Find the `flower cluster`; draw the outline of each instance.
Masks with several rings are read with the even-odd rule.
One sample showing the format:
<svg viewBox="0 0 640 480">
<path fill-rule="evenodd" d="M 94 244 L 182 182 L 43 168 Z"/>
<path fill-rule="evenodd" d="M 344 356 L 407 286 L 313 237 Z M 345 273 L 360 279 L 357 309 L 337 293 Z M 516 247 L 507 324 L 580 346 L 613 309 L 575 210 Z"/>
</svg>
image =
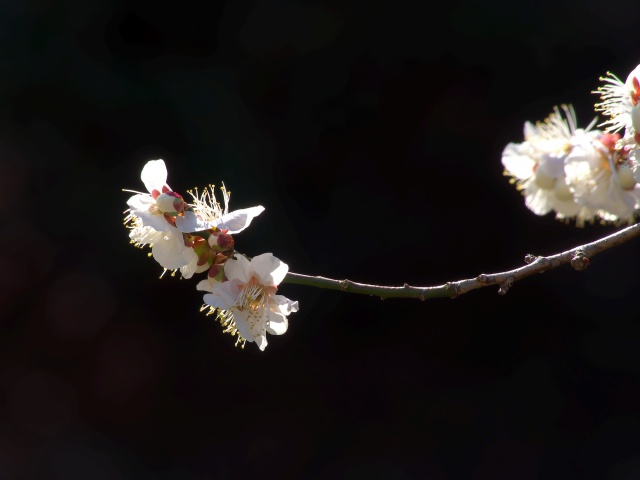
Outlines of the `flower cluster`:
<svg viewBox="0 0 640 480">
<path fill-rule="evenodd" d="M 594 92 L 600 95 L 602 102 L 595 105 L 596 111 L 601 111 L 610 118 L 599 125 L 603 130 L 594 129 L 596 118 L 585 128 L 578 128 L 575 113 L 571 106 L 556 107 L 544 122 L 526 122 L 524 126 L 524 143 L 508 143 L 502 154 L 502 163 L 506 173 L 523 193 L 526 206 L 537 215 L 544 215 L 554 211 L 556 218 L 567 221 L 575 220 L 577 226 L 582 226 L 587 222 L 611 223 L 616 224 L 633 223 L 640 208 L 640 133 L 640 89 L 640 65 L 630 73 L 625 83 L 610 73 L 600 79 L 604 84 Z"/>
<path fill-rule="evenodd" d="M 236 345 L 244 346 L 246 342 L 255 342 L 262 351 L 267 346 L 266 333 L 281 335 L 287 331 L 289 314 L 298 310 L 298 303 L 276 294 L 278 284 L 287 276 L 288 266 L 270 253 L 261 254 L 250 260 L 235 250 L 234 235 L 246 229 L 254 218 L 265 210 L 260 206 L 229 212 L 229 192 L 222 186 L 224 208 L 217 202 L 213 185 L 204 190 L 202 194 L 190 192 L 194 203 L 188 203 L 167 185 L 167 170 L 163 160 L 152 160 L 144 166 L 140 177 L 149 193 L 136 192 L 129 198 L 124 223 L 128 227 L 131 243 L 138 247 L 151 246 L 151 255 L 164 269 L 163 274 L 170 269 L 173 276 L 178 270 L 182 277 L 189 279 L 195 274 L 207 272 L 207 276 L 197 284 L 198 290 L 205 291 L 203 310 L 207 309 L 224 326 L 224 331 L 237 337 Z"/>
</svg>

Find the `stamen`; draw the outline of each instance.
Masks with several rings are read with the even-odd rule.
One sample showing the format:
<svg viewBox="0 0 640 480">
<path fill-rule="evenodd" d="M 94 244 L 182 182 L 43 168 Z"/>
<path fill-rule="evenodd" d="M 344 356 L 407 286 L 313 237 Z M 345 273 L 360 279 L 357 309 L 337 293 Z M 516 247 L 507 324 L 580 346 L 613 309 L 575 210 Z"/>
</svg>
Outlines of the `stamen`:
<svg viewBox="0 0 640 480">
<path fill-rule="evenodd" d="M 139 194 L 145 195 L 149 195 L 149 193 L 140 192 L 132 190 L 126 189 L 122 189 L 122 191 L 127 192 Z"/>
<path fill-rule="evenodd" d="M 222 190 L 225 203 L 225 210 L 223 210 L 215 197 L 214 185 L 210 183 L 209 187 L 200 194 L 197 188 L 187 191 L 193 198 L 194 203 L 191 205 L 195 214 L 204 220 L 210 222 L 218 219 L 227 212 L 226 204 L 228 201 L 228 195 L 223 185 Z"/>
<path fill-rule="evenodd" d="M 251 309 L 253 310 L 258 309 L 264 309 L 266 306 L 268 301 L 268 297 L 265 293 L 264 287 L 257 283 L 248 283 L 242 290 L 236 299 L 235 302 L 236 307 L 240 310 Z"/>
</svg>

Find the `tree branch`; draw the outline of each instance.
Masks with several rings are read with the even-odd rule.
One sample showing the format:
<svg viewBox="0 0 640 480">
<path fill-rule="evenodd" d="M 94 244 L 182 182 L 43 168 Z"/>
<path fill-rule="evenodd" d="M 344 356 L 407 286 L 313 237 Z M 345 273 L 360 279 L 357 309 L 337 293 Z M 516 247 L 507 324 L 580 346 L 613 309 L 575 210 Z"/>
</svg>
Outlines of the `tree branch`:
<svg viewBox="0 0 640 480">
<path fill-rule="evenodd" d="M 310 286 L 327 289 L 339 290 L 350 293 L 365 294 L 379 297 L 383 299 L 390 298 L 416 298 L 423 300 L 430 298 L 453 298 L 476 289 L 492 285 L 499 285 L 498 294 L 506 294 L 514 282 L 537 273 L 542 273 L 568 263 L 575 269 L 579 271 L 588 268 L 590 258 L 603 251 L 623 243 L 640 235 L 640 222 L 603 238 L 548 257 L 529 255 L 525 256 L 526 265 L 509 271 L 491 274 L 480 274 L 475 278 L 449 282 L 442 285 L 421 287 L 405 284 L 401 286 L 388 286 L 372 285 L 354 282 L 350 280 L 337 280 L 319 276 L 311 276 L 289 272 L 283 282 Z"/>
</svg>

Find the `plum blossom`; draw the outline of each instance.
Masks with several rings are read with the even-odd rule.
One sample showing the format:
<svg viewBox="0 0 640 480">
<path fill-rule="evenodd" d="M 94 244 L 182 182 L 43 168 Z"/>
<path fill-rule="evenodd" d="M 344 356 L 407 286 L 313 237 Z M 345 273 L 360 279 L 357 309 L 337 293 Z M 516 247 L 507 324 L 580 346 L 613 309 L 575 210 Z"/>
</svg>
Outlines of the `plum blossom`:
<svg viewBox="0 0 640 480">
<path fill-rule="evenodd" d="M 192 191 L 188 192 L 192 195 L 194 203 L 189 205 L 183 216 L 176 217 L 176 225 L 179 230 L 183 232 L 193 232 L 217 228 L 229 234 L 239 233 L 248 227 L 253 219 L 264 211 L 264 206 L 259 206 L 236 210 L 230 213 L 228 207 L 230 195 L 223 184 L 221 188 L 223 194 L 224 208 L 217 202 L 213 185 L 211 185 L 200 194 L 195 189 L 195 195 Z"/>
<path fill-rule="evenodd" d="M 255 342 L 261 351 L 267 347 L 266 334 L 279 335 L 285 333 L 288 327 L 288 314 L 298 311 L 298 301 L 292 301 L 281 295 L 276 295 L 277 287 L 287 274 L 288 266 L 269 252 L 254 257 L 250 260 L 240 255 L 228 259 L 224 265 L 224 274 L 227 280 L 220 283 L 215 283 L 208 289 L 210 293 L 204 295 L 204 303 L 214 309 L 218 309 L 218 319 L 226 327 L 225 331 L 238 336 L 239 341 L 243 346 L 245 342 Z"/>
<path fill-rule="evenodd" d="M 559 219 L 575 218 L 579 224 L 592 217 L 592 213 L 582 205 L 575 201 L 574 194 L 567 181 L 564 169 L 566 157 L 572 149 L 584 143 L 588 143 L 599 132 L 591 130 L 593 122 L 585 129 L 577 128 L 575 112 L 571 106 L 563 105 L 564 119 L 557 106 L 545 121 L 536 123 L 526 122 L 524 128 L 525 141 L 521 143 L 509 143 L 502 152 L 502 163 L 506 173 L 523 193 L 526 206 L 537 215 L 545 215 L 553 210 Z"/>
<path fill-rule="evenodd" d="M 226 258 L 220 259 L 220 254 L 230 254 L 233 250 L 233 239 L 231 235 L 242 231 L 247 228 L 253 219 L 265 210 L 260 206 L 229 212 L 229 194 L 223 185 L 224 208 L 216 201 L 213 186 L 201 195 L 191 193 L 194 200 L 194 204 L 187 204 L 181 195 L 171 190 L 167 183 L 167 170 L 164 161 L 160 159 L 147 162 L 142 170 L 141 178 L 149 193 L 137 192 L 127 201 L 129 208 L 126 212 L 125 223 L 130 229 L 129 235 L 132 243 L 140 248 L 148 244 L 151 248 L 151 255 L 166 270 L 172 270 L 172 276 L 178 269 L 183 278 L 190 278 L 196 273 L 204 272 L 209 269 L 217 270 L 209 273 L 209 282 L 219 281 L 223 275 L 218 275 L 217 271 Z"/>
<path fill-rule="evenodd" d="M 135 246 L 142 247 L 146 245 L 151 246 L 153 258 L 166 270 L 172 270 L 181 269 L 183 276 L 190 277 L 196 270 L 192 264 L 198 259 L 193 250 L 186 245 L 184 236 L 175 226 L 175 218 L 184 211 L 186 204 L 180 195 L 172 191 L 166 182 L 167 178 L 167 170 L 164 161 L 160 159 L 150 161 L 145 164 L 141 173 L 141 179 L 149 193 L 139 193 L 129 198 L 128 203 L 129 208 L 126 212 L 125 223 L 130 229 L 129 236 L 131 241 Z"/>
<path fill-rule="evenodd" d="M 148 161 L 141 172 L 141 178 L 149 193 L 138 193 L 127 200 L 129 208 L 129 214 L 140 218 L 142 225 L 150 227 L 157 231 L 164 232 L 172 231 L 169 227 L 174 223 L 171 219 L 184 210 L 186 204 L 181 196 L 170 189 L 166 182 L 167 178 L 167 170 L 163 159 Z"/>
<path fill-rule="evenodd" d="M 637 165 L 634 155 L 630 155 L 629 148 L 616 146 L 620 138 L 618 134 L 603 133 L 598 138 L 574 148 L 567 156 L 565 167 L 567 181 L 574 193 L 577 202 L 595 212 L 603 223 L 632 223 L 635 217 L 636 211 L 640 203 L 640 186 L 637 182 Z"/>
<path fill-rule="evenodd" d="M 509 143 L 503 151 L 502 160 L 506 175 L 510 175 L 525 197 L 525 205 L 539 216 L 554 211 L 557 219 L 568 221 L 574 218 L 577 226 L 583 226 L 585 222 L 597 219 L 604 223 L 624 223 L 633 221 L 640 203 L 640 169 L 638 163 L 639 152 L 633 138 L 621 139 L 620 135 L 592 129 L 595 120 L 585 129 L 576 128 L 575 111 L 569 106 L 562 106 L 566 116 L 561 116 L 558 108 L 542 123 L 525 123 L 523 143 Z"/>
</svg>

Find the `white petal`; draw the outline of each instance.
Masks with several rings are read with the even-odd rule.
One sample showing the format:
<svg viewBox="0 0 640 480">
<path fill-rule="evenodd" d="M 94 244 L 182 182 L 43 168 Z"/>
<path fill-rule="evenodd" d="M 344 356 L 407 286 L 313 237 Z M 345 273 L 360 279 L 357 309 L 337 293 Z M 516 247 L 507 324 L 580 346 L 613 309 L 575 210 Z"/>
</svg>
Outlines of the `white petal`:
<svg viewBox="0 0 640 480">
<path fill-rule="evenodd" d="M 224 275 L 229 280 L 236 280 L 242 283 L 247 283 L 251 280 L 250 266 L 250 262 L 243 256 L 237 253 L 235 259 L 231 258 L 224 263 Z"/>
<path fill-rule="evenodd" d="M 532 183 L 526 192 L 525 201 L 526 206 L 534 213 L 538 215 L 544 215 L 548 213 L 552 210 L 552 205 L 551 203 L 553 191 L 549 190 L 546 191 L 538 188 Z"/>
<path fill-rule="evenodd" d="M 211 306 L 225 310 L 229 310 L 233 307 L 235 298 L 231 298 L 228 293 L 223 290 L 212 289 L 211 292 L 213 293 L 205 294 L 203 298 L 204 302 Z"/>
<path fill-rule="evenodd" d="M 268 317 L 266 309 L 257 309 L 259 310 L 250 309 L 241 311 L 235 308 L 233 310 L 234 319 L 239 332 L 249 342 L 257 341 L 257 337 L 265 336 Z"/>
<path fill-rule="evenodd" d="M 189 233 L 208 229 L 212 227 L 211 222 L 206 222 L 201 219 L 192 211 L 184 211 L 184 217 L 178 215 L 175 220 L 177 229 L 182 232 Z"/>
<path fill-rule="evenodd" d="M 128 199 L 127 203 L 132 211 L 141 211 L 139 210 L 147 211 L 151 208 L 156 204 L 155 200 L 151 195 L 145 194 L 136 194 Z"/>
<path fill-rule="evenodd" d="M 283 295 L 270 295 L 269 298 L 270 305 L 272 310 L 276 311 L 284 315 L 288 315 L 291 313 L 298 311 L 298 302 L 290 300 Z"/>
<path fill-rule="evenodd" d="M 552 178 L 559 178 L 564 176 L 564 162 L 566 155 L 563 153 L 546 153 L 541 156 L 539 165 L 536 173 L 541 172 Z"/>
<path fill-rule="evenodd" d="M 196 286 L 196 289 L 200 291 L 204 291 L 211 292 L 213 286 L 207 279 L 203 279 L 205 280 L 201 280 Z"/>
<path fill-rule="evenodd" d="M 134 214 L 140 218 L 144 226 L 150 227 L 159 232 L 167 233 L 171 231 L 172 226 L 168 223 L 163 214 L 159 212 L 155 213 L 147 211 L 139 211 L 133 212 L 130 213 Z"/>
<path fill-rule="evenodd" d="M 192 250 L 184 245 L 184 241 L 181 233 L 177 231 L 173 226 L 171 232 L 166 232 L 162 239 L 153 245 L 152 252 L 154 258 L 162 267 L 169 269 L 176 269 L 186 265 L 192 260 Z"/>
<path fill-rule="evenodd" d="M 267 329 L 267 333 L 275 335 L 280 335 L 284 334 L 287 330 L 288 326 L 288 321 L 287 317 L 279 313 L 270 310 L 269 315 L 269 319 Z"/>
<path fill-rule="evenodd" d="M 161 232 L 169 231 L 170 226 L 161 212 L 157 209 L 155 201 L 150 195 L 142 194 L 131 196 L 127 202 L 130 209 L 131 214 L 137 216 L 142 220 L 142 224 Z"/>
<path fill-rule="evenodd" d="M 257 345 L 261 351 L 264 351 L 268 343 L 266 337 L 267 336 L 263 334 L 263 335 L 256 336 L 254 340 Z"/>
<path fill-rule="evenodd" d="M 197 263 L 198 261 L 198 256 L 192 248 L 187 248 L 187 251 L 191 251 L 191 258 L 188 264 L 180 268 L 181 275 L 186 279 L 191 278 L 196 271 L 198 267 Z"/>
<path fill-rule="evenodd" d="M 572 217 L 577 215 L 582 209 L 582 205 L 576 203 L 572 200 L 563 201 L 556 199 L 553 203 L 554 210 L 563 217 Z"/>
<path fill-rule="evenodd" d="M 210 284 L 211 286 L 209 290 L 211 294 L 217 300 L 215 300 L 217 308 L 221 308 L 226 310 L 230 310 L 235 305 L 235 301 L 241 289 L 238 285 L 238 281 L 228 281 Z"/>
<path fill-rule="evenodd" d="M 249 226 L 253 218 L 254 218 L 264 211 L 264 207 L 259 206 L 238 210 L 232 212 L 224 215 L 220 218 L 212 222 L 209 222 L 211 225 L 221 229 L 227 229 L 229 234 L 239 233 Z"/>
<path fill-rule="evenodd" d="M 525 180 L 529 178 L 534 174 L 533 169 L 535 165 L 535 160 L 524 154 L 524 149 L 518 144 L 510 143 L 504 150 L 502 156 L 502 164 L 509 173 L 519 179 Z"/>
<path fill-rule="evenodd" d="M 269 286 L 277 286 L 285 277 L 288 271 L 288 265 L 277 258 L 270 253 L 265 253 L 254 257 L 251 261 L 251 268 L 254 274 L 262 285 Z"/>
<path fill-rule="evenodd" d="M 210 269 L 211 266 L 206 262 L 202 265 L 196 266 L 195 274 L 196 273 L 202 273 Z"/>
<path fill-rule="evenodd" d="M 255 336 L 251 331 L 246 320 L 247 315 L 247 311 L 240 311 L 235 308 L 232 310 L 236 327 L 241 335 L 249 342 L 254 342 Z M 205 295 L 205 302 L 209 303 L 207 300 L 208 295 Z"/>
<path fill-rule="evenodd" d="M 635 106 L 634 106 L 631 111 L 631 118 L 632 126 L 635 131 L 636 132 L 640 132 L 640 104 Z"/>
<path fill-rule="evenodd" d="M 147 189 L 150 193 L 154 190 L 156 190 L 162 194 L 162 188 L 166 185 L 167 175 L 167 170 L 163 159 L 148 161 L 143 168 L 141 175 L 141 178 Z"/>
</svg>

